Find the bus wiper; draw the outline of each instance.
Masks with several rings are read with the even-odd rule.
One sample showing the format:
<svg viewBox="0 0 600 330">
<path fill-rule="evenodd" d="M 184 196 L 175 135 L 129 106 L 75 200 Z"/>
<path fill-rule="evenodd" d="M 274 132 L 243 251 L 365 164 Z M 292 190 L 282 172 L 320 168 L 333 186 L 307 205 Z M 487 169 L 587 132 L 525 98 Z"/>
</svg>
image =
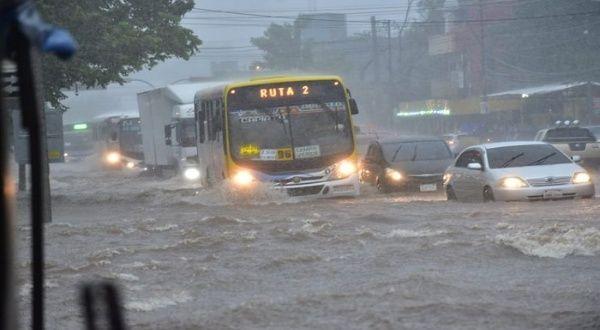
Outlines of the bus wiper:
<svg viewBox="0 0 600 330">
<path fill-rule="evenodd" d="M 555 153 L 557 152 L 552 152 L 552 153 L 545 156 L 535 161 L 528 164 L 526 165 L 528 166 L 537 165 L 541 164 L 547 160 L 557 154 Z"/>
<path fill-rule="evenodd" d="M 332 115 L 332 117 L 335 121 L 335 126 L 334 130 L 337 134 L 338 131 L 339 123 L 339 118 L 338 111 L 336 111 L 327 106 L 324 102 L 319 101 L 318 103 L 328 114 Z"/>
<path fill-rule="evenodd" d="M 524 153 L 522 152 L 518 154 L 509 159 L 499 167 L 503 168 L 508 167 L 512 162 L 521 157 L 524 156 Z"/>
</svg>

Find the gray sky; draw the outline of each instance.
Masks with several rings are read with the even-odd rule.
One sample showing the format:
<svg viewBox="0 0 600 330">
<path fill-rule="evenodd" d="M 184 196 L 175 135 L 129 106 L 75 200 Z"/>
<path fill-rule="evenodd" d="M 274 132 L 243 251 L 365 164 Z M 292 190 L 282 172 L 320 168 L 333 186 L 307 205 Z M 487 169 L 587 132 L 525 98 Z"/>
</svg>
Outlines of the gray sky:
<svg viewBox="0 0 600 330">
<path fill-rule="evenodd" d="M 347 13 L 347 20 L 360 22 L 348 22 L 349 35 L 370 29 L 368 21 L 373 14 L 379 19 L 394 19 L 399 21 L 403 19 L 407 5 L 405 0 L 265 0 L 261 1 L 245 0 L 197 0 L 195 8 L 203 9 L 241 12 L 251 14 L 291 17 L 289 19 L 256 17 L 193 10 L 183 19 L 183 25 L 193 30 L 204 43 L 198 55 L 187 61 L 172 59 L 158 65 L 150 71 L 144 71 L 131 75 L 131 78 L 142 79 L 158 87 L 166 85 L 178 80 L 192 76 L 205 76 L 210 74 L 210 62 L 215 61 L 238 60 L 241 68 L 262 57 L 260 51 L 251 48 L 250 38 L 261 36 L 270 23 L 292 22 L 298 14 L 316 12 Z M 105 90 L 81 91 L 77 95 L 68 92 L 69 98 L 63 103 L 71 109 L 64 116 L 65 123 L 70 123 L 88 120 L 103 114 L 128 114 L 137 112 L 137 93 L 149 89 L 149 85 L 139 82 L 132 82 L 124 86 L 112 85 Z M 221 47 L 244 47 L 235 49 L 213 49 Z"/>
<path fill-rule="evenodd" d="M 211 61 L 236 60 L 243 66 L 261 58 L 259 50 L 251 48 L 250 39 L 257 36 L 261 36 L 270 23 L 274 22 L 278 23 L 293 22 L 293 19 L 254 17 L 223 13 L 205 12 L 198 10 L 194 10 L 187 15 L 183 22 L 185 26 L 193 30 L 204 43 L 199 55 L 186 62 L 181 60 L 170 60 L 156 67 L 150 72 L 144 72 L 136 73 L 133 77 L 145 79 L 153 83 L 164 84 L 193 75 L 197 76 L 208 75 Z M 379 19 L 403 19 L 407 4 L 405 0 L 270 0 L 257 1 L 243 0 L 197 0 L 195 8 L 215 10 L 231 11 L 262 15 L 294 17 L 301 13 L 320 12 L 346 13 L 348 20 L 357 21 L 368 21 L 373 14 Z M 350 22 L 348 26 L 350 35 L 370 29 L 369 23 Z M 220 47 L 248 47 L 236 49 L 213 49 Z"/>
</svg>

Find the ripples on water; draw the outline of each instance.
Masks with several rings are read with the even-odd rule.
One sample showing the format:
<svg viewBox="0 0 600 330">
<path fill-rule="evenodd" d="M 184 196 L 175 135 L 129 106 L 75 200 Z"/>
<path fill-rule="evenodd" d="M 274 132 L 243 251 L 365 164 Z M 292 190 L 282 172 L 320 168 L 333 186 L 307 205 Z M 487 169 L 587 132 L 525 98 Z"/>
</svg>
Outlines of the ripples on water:
<svg viewBox="0 0 600 330">
<path fill-rule="evenodd" d="M 561 329 L 581 325 L 599 325 L 590 313 L 600 304 L 600 236 L 600 208 L 595 201 L 472 204 L 448 203 L 441 194 L 398 194 L 383 196 L 366 187 L 364 196 L 354 199 L 304 201 L 262 191 L 251 197 L 239 199 L 226 185 L 209 190 L 174 178 L 161 180 L 120 173 L 72 172 L 60 168 L 52 177 L 55 223 L 47 226 L 49 313 L 54 314 L 52 328 L 80 328 L 75 288 L 84 280 L 111 279 L 122 284 L 130 323 L 143 328 L 194 328 L 199 325 L 217 328 L 546 328 L 550 323 Z M 27 280 L 29 227 L 22 224 L 19 228 L 20 262 L 19 290 L 23 305 L 27 303 L 30 286 Z M 27 199 L 19 198 L 21 214 Z"/>
</svg>

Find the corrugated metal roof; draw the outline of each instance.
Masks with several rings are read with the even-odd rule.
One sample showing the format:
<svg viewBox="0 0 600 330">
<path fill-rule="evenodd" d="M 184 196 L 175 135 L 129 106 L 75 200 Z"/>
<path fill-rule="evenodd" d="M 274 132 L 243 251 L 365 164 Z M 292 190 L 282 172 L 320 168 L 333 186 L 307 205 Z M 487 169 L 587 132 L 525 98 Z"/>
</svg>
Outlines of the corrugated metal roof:
<svg viewBox="0 0 600 330">
<path fill-rule="evenodd" d="M 491 97 L 506 96 L 516 95 L 520 96 L 525 95 L 531 96 L 551 93 L 565 90 L 586 85 L 589 82 L 572 82 L 570 83 L 560 83 L 529 87 L 490 94 L 487 96 Z M 600 83 L 596 82 L 590 82 L 595 86 L 600 86 Z"/>
</svg>

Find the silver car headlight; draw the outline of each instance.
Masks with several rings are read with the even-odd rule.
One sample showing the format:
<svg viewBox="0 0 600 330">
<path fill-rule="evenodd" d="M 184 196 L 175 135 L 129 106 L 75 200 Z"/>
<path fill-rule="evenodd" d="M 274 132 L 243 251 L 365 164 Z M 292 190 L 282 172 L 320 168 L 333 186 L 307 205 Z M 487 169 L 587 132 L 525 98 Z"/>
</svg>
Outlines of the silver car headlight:
<svg viewBox="0 0 600 330">
<path fill-rule="evenodd" d="M 512 189 L 523 188 L 528 187 L 527 181 L 526 183 L 522 178 L 516 177 L 508 177 L 500 180 L 499 185 L 504 188 Z"/>
<path fill-rule="evenodd" d="M 577 184 L 583 184 L 591 182 L 591 178 L 589 174 L 585 172 L 578 172 L 574 174 L 572 178 L 572 183 Z"/>
</svg>

